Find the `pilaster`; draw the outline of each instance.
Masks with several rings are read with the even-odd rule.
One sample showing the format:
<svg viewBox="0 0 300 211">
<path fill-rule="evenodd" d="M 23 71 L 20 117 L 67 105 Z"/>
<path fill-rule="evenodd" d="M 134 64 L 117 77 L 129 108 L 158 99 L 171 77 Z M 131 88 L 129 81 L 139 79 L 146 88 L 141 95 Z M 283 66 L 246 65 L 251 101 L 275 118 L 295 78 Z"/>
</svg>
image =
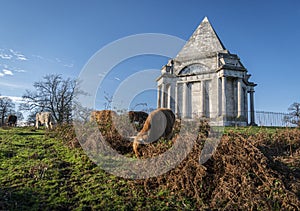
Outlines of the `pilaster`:
<svg viewBox="0 0 300 211">
<path fill-rule="evenodd" d="M 158 86 L 157 89 L 157 108 L 161 108 L 161 86 Z"/>
<path fill-rule="evenodd" d="M 181 84 L 183 85 L 183 93 L 182 100 L 183 98 L 182 107 L 182 115 L 185 119 L 187 116 L 187 84 L 185 83 Z"/>
<path fill-rule="evenodd" d="M 237 87 L 238 91 L 237 95 L 238 99 L 237 98 L 238 104 L 237 102 L 238 106 L 238 115 L 237 113 L 238 118 L 241 118 L 243 115 L 243 102 L 242 102 L 244 97 L 243 96 L 242 84 L 242 80 L 243 79 L 239 78 L 237 80 Z"/>
<path fill-rule="evenodd" d="M 226 89 L 226 77 L 224 76 L 222 76 L 222 116 L 225 117 L 227 116 L 227 106 L 226 108 L 227 104 Z"/>
<path fill-rule="evenodd" d="M 165 90 L 165 85 L 166 84 L 162 83 L 161 88 L 161 108 L 165 108 L 165 103 L 166 105 L 165 99 L 166 101 L 165 97 L 165 93 L 166 95 Z"/>
<path fill-rule="evenodd" d="M 255 117 L 254 102 L 254 87 L 251 87 L 249 92 L 250 94 L 250 125 L 254 126 L 258 125 L 255 122 Z"/>
</svg>

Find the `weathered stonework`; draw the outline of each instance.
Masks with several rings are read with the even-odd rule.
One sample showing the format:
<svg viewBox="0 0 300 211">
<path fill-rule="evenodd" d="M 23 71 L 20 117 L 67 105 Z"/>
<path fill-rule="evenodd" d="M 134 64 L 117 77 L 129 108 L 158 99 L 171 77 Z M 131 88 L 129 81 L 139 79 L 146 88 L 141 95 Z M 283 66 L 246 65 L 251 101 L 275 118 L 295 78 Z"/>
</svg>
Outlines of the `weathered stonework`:
<svg viewBox="0 0 300 211">
<path fill-rule="evenodd" d="M 157 80 L 158 93 L 157 108 L 163 107 L 172 109 L 178 118 L 194 118 L 203 117 L 210 118 L 213 125 L 240 125 L 255 124 L 254 115 L 254 87 L 257 85 L 249 81 L 250 76 L 237 55 L 230 53 L 223 45 L 207 18 L 205 18 L 198 27 L 185 45 L 175 58 L 170 60 L 161 70 L 161 75 Z M 248 122 L 248 93 L 250 93 L 250 122 Z"/>
</svg>

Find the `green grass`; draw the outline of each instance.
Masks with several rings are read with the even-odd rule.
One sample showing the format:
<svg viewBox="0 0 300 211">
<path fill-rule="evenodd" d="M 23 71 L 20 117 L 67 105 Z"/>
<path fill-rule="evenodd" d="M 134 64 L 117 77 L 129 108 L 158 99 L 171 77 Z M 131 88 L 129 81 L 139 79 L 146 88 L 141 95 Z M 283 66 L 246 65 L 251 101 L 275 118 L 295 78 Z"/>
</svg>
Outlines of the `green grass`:
<svg viewBox="0 0 300 211">
<path fill-rule="evenodd" d="M 143 182 L 139 181 L 122 179 L 107 173 L 102 170 L 89 159 L 81 148 L 71 148 L 66 144 L 68 140 L 62 140 L 55 138 L 54 134 L 48 132 L 42 129 L 36 130 L 32 130 L 32 128 L 20 128 L 0 129 L 0 210 L 170 210 L 195 209 L 195 200 L 191 197 L 178 197 L 176 193 L 172 193 L 167 188 L 156 187 L 145 190 Z M 229 134 L 233 131 L 247 134 L 264 133 L 273 134 L 282 128 L 242 127 L 225 127 L 225 134 Z"/>
<path fill-rule="evenodd" d="M 110 210 L 152 210 L 172 208 L 183 206 L 180 201 L 178 202 L 175 195 L 166 197 L 166 190 L 156 191 L 149 193 L 145 191 L 143 185 L 132 180 L 123 179 L 109 174 L 102 170 L 89 159 L 81 148 L 74 148 L 70 149 L 67 145 L 65 140 L 59 140 L 55 138 L 53 134 L 49 133 L 42 129 L 34 131 L 30 128 L 20 128 L 0 129 L 0 210 Z M 186 199 L 188 205 L 189 199 Z"/>
<path fill-rule="evenodd" d="M 255 126 L 237 127 L 231 126 L 227 126 L 229 127 L 225 127 L 224 132 L 224 134 L 228 134 L 233 131 L 234 132 L 238 132 L 244 134 L 250 135 L 253 134 L 262 133 L 273 134 L 279 131 L 282 131 L 287 129 L 284 127 L 277 127 Z"/>
<path fill-rule="evenodd" d="M 126 182 L 102 171 L 88 159 L 81 149 L 69 149 L 62 141 L 51 137 L 42 130 L 33 131 L 16 128 L 15 129 L 5 130 L 0 129 L 0 210 L 6 209 L 13 210 L 46 210 L 79 209 L 91 208 L 95 209 L 124 208 L 130 208 L 134 205 L 129 204 L 126 195 L 129 189 L 125 184 Z"/>
</svg>

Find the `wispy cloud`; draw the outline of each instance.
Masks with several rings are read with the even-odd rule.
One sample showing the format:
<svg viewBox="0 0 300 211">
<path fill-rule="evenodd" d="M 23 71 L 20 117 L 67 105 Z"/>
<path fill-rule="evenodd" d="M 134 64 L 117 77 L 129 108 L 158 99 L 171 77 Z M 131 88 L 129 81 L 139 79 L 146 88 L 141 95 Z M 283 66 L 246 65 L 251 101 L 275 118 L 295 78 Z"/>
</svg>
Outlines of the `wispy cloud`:
<svg viewBox="0 0 300 211">
<path fill-rule="evenodd" d="M 0 59 L 10 60 L 14 60 L 25 61 L 30 60 L 25 55 L 18 51 L 16 51 L 12 49 L 2 49 L 4 48 L 0 49 Z"/>
<path fill-rule="evenodd" d="M 12 50 L 14 49 L 9 49 L 10 52 L 15 56 L 17 60 L 26 61 L 29 59 L 23 54 L 17 51 Z"/>
<path fill-rule="evenodd" d="M 27 56 L 20 52 L 12 49 L 0 48 L 0 77 L 9 76 L 13 76 L 15 72 L 16 73 L 21 73 L 28 72 L 21 66 L 25 66 L 23 64 L 23 61 L 25 61 L 29 60 Z"/>
<path fill-rule="evenodd" d="M 103 72 L 105 73 L 99 73 L 98 76 L 102 78 L 106 76 L 107 72 Z"/>
<path fill-rule="evenodd" d="M 70 68 L 74 67 L 74 66 L 73 62 L 67 61 L 66 59 L 56 58 L 55 57 L 55 61 L 61 65 L 65 67 Z"/>
<path fill-rule="evenodd" d="M 55 63 L 64 67 L 71 68 L 75 67 L 74 66 L 73 62 L 69 60 L 62 58 L 57 58 L 59 57 L 53 58 L 48 58 L 38 55 L 32 55 L 32 59 L 33 58 L 37 59 L 41 61 Z"/>
<path fill-rule="evenodd" d="M 9 98 L 15 103 L 23 103 L 24 102 L 22 98 L 23 97 L 11 96 L 0 96 L 0 98 L 4 98 L 5 97 Z"/>
<path fill-rule="evenodd" d="M 27 61 L 29 59 L 27 58 L 23 55 L 20 55 L 15 59 L 23 61 Z"/>
<path fill-rule="evenodd" d="M 9 60 L 13 58 L 13 56 L 11 55 L 6 54 L 2 53 L 0 53 L 0 58 Z"/>
<path fill-rule="evenodd" d="M 3 69 L 3 73 L 6 75 L 13 75 L 12 71 L 7 69 Z"/>
<path fill-rule="evenodd" d="M 28 72 L 26 70 L 22 69 L 15 69 L 14 71 L 19 73 L 23 73 Z"/>
<path fill-rule="evenodd" d="M 71 63 L 72 64 L 64 64 L 64 68 L 65 67 L 71 68 L 75 65 Z"/>
<path fill-rule="evenodd" d="M 9 65 L 4 63 L 0 63 L 0 71 L 2 74 L 1 73 L 0 78 L 1 76 L 3 77 L 5 75 L 13 75 L 13 73 L 23 73 L 28 72 L 23 68 L 17 67 L 16 68 L 15 63 L 13 63 Z M 1 70 L 2 68 L 2 72 Z"/>
<path fill-rule="evenodd" d="M 45 58 L 39 55 L 32 55 L 32 57 L 42 60 L 46 59 Z"/>
<path fill-rule="evenodd" d="M 12 71 L 7 69 L 3 69 L 1 73 L 0 71 L 0 77 L 4 77 L 6 75 L 10 75 L 10 76 L 14 75 Z"/>
<path fill-rule="evenodd" d="M 52 66 L 53 68 L 60 69 L 64 68 L 65 69 L 70 69 L 74 68 L 74 62 L 71 60 L 64 58 L 57 57 L 47 58 L 46 56 L 34 54 L 28 55 L 20 51 L 13 48 L 1 48 L 0 46 L 0 78 L 12 76 L 29 72 L 26 70 L 29 66 L 33 66 L 34 68 L 37 64 L 43 66 Z"/>
</svg>

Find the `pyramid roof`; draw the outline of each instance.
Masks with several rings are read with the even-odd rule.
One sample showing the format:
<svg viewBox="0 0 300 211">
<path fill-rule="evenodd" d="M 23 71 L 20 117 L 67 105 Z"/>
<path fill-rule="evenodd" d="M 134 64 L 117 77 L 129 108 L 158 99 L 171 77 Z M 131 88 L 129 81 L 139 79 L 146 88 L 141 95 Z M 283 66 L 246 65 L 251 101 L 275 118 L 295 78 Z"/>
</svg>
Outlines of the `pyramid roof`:
<svg viewBox="0 0 300 211">
<path fill-rule="evenodd" d="M 215 31 L 209 21 L 207 17 L 205 17 L 184 46 L 174 59 L 180 61 L 187 60 L 197 58 L 205 57 L 205 55 L 209 55 L 216 52 L 222 52 L 226 49 Z"/>
</svg>

